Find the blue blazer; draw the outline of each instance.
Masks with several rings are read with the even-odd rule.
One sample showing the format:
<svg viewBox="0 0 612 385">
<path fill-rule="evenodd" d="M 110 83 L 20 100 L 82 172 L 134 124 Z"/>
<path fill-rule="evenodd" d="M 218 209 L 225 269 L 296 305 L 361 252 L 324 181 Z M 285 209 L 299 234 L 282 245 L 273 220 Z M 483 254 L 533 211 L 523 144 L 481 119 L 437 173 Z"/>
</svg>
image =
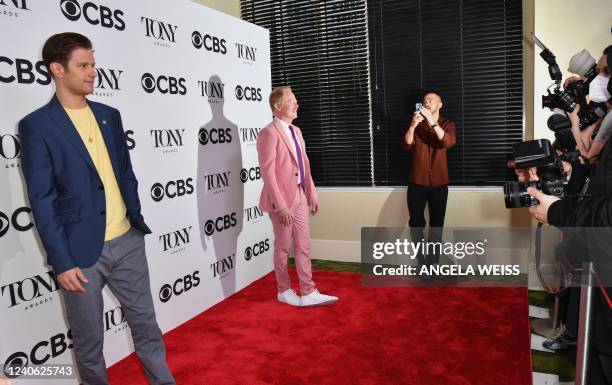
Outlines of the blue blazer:
<svg viewBox="0 0 612 385">
<path fill-rule="evenodd" d="M 89 267 L 97 262 L 103 247 L 106 223 L 106 207 L 104 187 L 90 156 L 80 136 L 55 95 L 48 104 L 29 114 L 19 122 L 19 132 L 22 149 L 21 165 L 36 226 L 47 254 L 47 260 L 57 275 L 75 267 Z M 137 180 L 133 172 L 119 110 L 103 104 L 87 101 L 101 130 L 118 184 L 127 209 L 127 214 L 132 226 L 147 234 L 151 232 L 143 220 L 137 189 Z"/>
</svg>

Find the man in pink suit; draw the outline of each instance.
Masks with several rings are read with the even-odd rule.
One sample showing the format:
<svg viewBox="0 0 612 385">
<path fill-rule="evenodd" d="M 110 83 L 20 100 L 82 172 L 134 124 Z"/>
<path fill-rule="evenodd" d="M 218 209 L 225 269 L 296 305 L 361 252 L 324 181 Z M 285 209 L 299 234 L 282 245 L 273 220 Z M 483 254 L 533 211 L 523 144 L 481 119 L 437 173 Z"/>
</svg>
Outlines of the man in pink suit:
<svg viewBox="0 0 612 385">
<path fill-rule="evenodd" d="M 309 161 L 305 151 L 305 145 L 299 128 L 291 124 L 297 116 L 298 103 L 290 87 L 279 87 L 274 89 L 268 99 L 274 115 L 274 120 L 260 131 L 257 142 L 258 158 L 264 185 L 261 194 L 259 207 L 264 211 L 268 212 L 272 222 L 275 236 L 274 249 L 274 266 L 278 291 L 277 300 L 295 306 L 311 306 L 332 304 L 338 301 L 337 297 L 322 294 L 318 291 L 312 278 L 310 257 L 309 206 L 313 216 L 319 210 L 319 204 L 311 174 Z M 292 239 L 294 243 L 294 253 L 301 297 L 292 289 L 287 267 L 287 262 Z"/>
</svg>

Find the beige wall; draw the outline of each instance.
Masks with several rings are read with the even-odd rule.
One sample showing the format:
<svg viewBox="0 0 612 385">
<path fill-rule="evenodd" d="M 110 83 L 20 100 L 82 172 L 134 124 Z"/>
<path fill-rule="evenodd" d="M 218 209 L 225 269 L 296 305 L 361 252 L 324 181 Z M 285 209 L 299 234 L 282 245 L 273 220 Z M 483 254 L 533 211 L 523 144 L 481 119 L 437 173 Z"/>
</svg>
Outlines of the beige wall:
<svg viewBox="0 0 612 385">
<path fill-rule="evenodd" d="M 193 2 L 198 3 L 236 17 L 240 18 L 240 9 L 239 0 L 192 0 Z"/>
<path fill-rule="evenodd" d="M 311 235 L 313 239 L 356 241 L 360 239 L 360 227 L 406 227 L 408 215 L 406 204 L 406 188 L 396 188 L 394 189 L 372 189 L 368 191 L 353 189 L 319 189 L 321 211 L 311 219 Z M 501 188 L 473 189 L 450 189 L 445 225 L 452 227 L 469 227 L 530 226 L 531 220 L 525 209 L 519 209 L 509 210 L 505 208 Z"/>
<path fill-rule="evenodd" d="M 536 0 L 535 5 L 534 19 L 536 36 L 555 54 L 557 63 L 562 71 L 564 79 L 570 75 L 567 70 L 571 57 L 584 48 L 588 50 L 594 58 L 598 60 L 604 48 L 612 42 L 610 29 L 612 25 L 612 5 L 610 0 Z M 548 109 L 541 109 L 541 95 L 546 94 L 546 89 L 552 82 L 548 73 L 548 66 L 539 55 L 541 49 L 536 46 L 534 61 L 534 109 L 535 137 L 553 139 L 553 133 L 547 129 L 546 122 L 550 114 Z"/>
</svg>

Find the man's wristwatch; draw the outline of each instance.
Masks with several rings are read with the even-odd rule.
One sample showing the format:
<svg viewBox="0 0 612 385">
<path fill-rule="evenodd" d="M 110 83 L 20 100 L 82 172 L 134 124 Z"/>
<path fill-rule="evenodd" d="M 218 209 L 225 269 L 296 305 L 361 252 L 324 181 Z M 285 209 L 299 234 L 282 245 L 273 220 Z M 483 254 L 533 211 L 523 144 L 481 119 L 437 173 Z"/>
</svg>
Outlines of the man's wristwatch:
<svg viewBox="0 0 612 385">
<path fill-rule="evenodd" d="M 437 123 L 433 123 L 432 125 L 431 123 L 431 128 L 434 128 L 438 126 L 438 124 Z"/>
</svg>

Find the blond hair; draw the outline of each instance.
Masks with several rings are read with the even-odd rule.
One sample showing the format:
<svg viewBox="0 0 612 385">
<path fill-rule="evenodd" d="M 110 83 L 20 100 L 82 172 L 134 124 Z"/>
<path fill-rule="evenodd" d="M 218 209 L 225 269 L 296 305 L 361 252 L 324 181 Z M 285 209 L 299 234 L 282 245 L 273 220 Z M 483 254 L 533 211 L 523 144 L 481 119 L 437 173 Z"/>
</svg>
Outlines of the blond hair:
<svg viewBox="0 0 612 385">
<path fill-rule="evenodd" d="M 275 104 L 280 103 L 286 91 L 292 91 L 290 86 L 281 86 L 273 89 L 269 97 L 269 103 L 271 108 L 274 113 L 275 110 Z"/>
</svg>

